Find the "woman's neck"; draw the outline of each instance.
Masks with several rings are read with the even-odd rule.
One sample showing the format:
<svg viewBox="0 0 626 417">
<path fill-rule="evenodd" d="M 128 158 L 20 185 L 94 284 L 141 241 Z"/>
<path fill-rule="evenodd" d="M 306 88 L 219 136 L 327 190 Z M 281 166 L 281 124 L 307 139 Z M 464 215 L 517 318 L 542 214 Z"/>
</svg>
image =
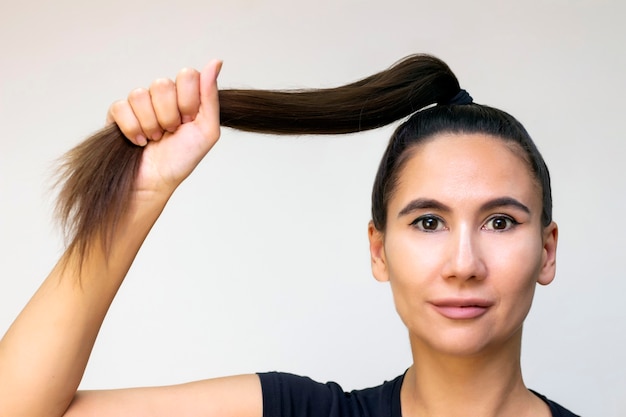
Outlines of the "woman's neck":
<svg viewBox="0 0 626 417">
<path fill-rule="evenodd" d="M 470 416 L 493 417 L 551 416 L 550 411 L 546 404 L 527 389 L 522 378 L 520 362 L 521 330 L 519 334 L 499 348 L 475 355 L 459 357 L 437 352 L 415 340 L 411 340 L 414 364 L 406 373 L 401 391 L 402 417 L 450 417 L 464 415 Z"/>
</svg>

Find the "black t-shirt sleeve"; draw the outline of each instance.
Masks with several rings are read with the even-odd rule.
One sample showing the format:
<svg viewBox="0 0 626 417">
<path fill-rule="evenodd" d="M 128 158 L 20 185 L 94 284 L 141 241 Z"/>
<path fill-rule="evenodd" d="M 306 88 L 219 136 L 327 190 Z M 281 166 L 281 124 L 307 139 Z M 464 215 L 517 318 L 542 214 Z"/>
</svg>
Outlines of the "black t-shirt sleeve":
<svg viewBox="0 0 626 417">
<path fill-rule="evenodd" d="M 566 409 L 557 403 L 548 399 L 547 397 L 532 390 L 531 391 L 545 402 L 546 402 L 549 407 L 553 417 L 581 417 L 577 415 Z"/>
<path fill-rule="evenodd" d="M 263 401 L 263 417 L 401 417 L 399 402 L 394 402 L 393 398 L 399 398 L 399 393 L 394 391 L 400 389 L 401 383 L 401 377 L 377 387 L 358 391 L 346 392 L 336 383 L 332 382 L 324 383 L 315 382 L 309 378 L 285 373 L 270 372 L 258 374 L 261 381 Z"/>
</svg>

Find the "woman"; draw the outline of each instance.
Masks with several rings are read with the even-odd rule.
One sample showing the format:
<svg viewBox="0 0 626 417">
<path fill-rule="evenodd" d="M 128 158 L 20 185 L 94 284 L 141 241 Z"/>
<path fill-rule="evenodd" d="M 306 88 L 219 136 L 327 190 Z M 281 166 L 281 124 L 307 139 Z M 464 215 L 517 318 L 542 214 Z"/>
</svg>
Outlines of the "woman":
<svg viewBox="0 0 626 417">
<path fill-rule="evenodd" d="M 128 99 L 113 103 L 108 116 L 137 147 L 129 147 L 122 140 L 109 142 L 111 129 L 70 153 L 59 208 L 74 235 L 70 247 L 0 342 L 0 416 L 230 416 L 234 417 L 325 416 L 574 416 L 567 410 L 526 388 L 520 372 L 521 327 L 530 307 L 536 283 L 549 284 L 554 277 L 558 226 L 552 221 L 549 175 L 542 158 L 523 127 L 505 112 L 472 103 L 444 63 L 429 56 L 415 56 L 416 68 L 404 61 L 393 68 L 394 87 L 377 84 L 392 73 L 384 72 L 336 90 L 298 93 L 291 98 L 253 93 L 228 95 L 218 91 L 216 81 L 222 63 L 213 60 L 201 73 L 183 69 L 175 81 L 156 80 L 148 90 L 134 90 Z M 320 384 L 295 375 L 273 373 L 222 378 L 175 386 L 108 391 L 76 392 L 102 321 L 141 244 L 175 189 L 189 175 L 218 139 L 220 123 L 250 130 L 283 133 L 339 133 L 380 126 L 435 102 L 441 104 L 416 113 L 394 133 L 381 163 L 372 196 L 372 219 L 368 228 L 374 278 L 391 283 L 397 310 L 408 329 L 414 364 L 401 376 L 381 386 L 345 395 L 336 384 Z M 382 99 L 388 90 L 401 91 L 389 104 Z M 99 165 L 101 160 L 123 165 L 117 169 Z M 91 150 L 90 146 L 103 148 L 102 154 Z M 111 146 L 125 147 L 112 154 Z"/>
</svg>

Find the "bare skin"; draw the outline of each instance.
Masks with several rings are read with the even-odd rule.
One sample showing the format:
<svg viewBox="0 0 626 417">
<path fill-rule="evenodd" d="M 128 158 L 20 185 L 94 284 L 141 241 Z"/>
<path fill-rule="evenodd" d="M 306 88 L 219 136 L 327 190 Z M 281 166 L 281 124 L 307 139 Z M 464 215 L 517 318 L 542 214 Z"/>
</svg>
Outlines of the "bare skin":
<svg viewBox="0 0 626 417">
<path fill-rule="evenodd" d="M 414 363 L 407 374 L 401 392 L 403 417 L 476 415 L 485 416 L 550 416 L 546 405 L 524 387 L 519 364 L 522 324 L 530 304 L 535 283 L 547 284 L 553 279 L 557 232 L 556 225 L 539 226 L 538 194 L 527 168 L 518 157 L 496 138 L 469 138 L 464 154 L 477 153 L 461 171 L 443 170 L 440 176 L 434 174 L 437 164 L 425 170 L 424 165 L 434 157 L 428 151 L 444 155 L 449 162 L 455 151 L 429 147 L 454 142 L 455 138 L 435 139 L 411 157 L 389 208 L 389 223 L 384 233 L 369 225 L 373 273 L 379 281 L 390 281 L 398 310 L 409 331 Z M 155 416 L 262 417 L 261 387 L 257 375 L 242 375 L 164 387 L 76 392 L 102 322 L 141 245 L 176 188 L 190 174 L 219 138 L 219 107 L 216 80 L 222 63 L 214 60 L 201 73 L 186 68 L 180 72 L 175 81 L 158 79 L 147 89 L 133 90 L 126 99 L 112 104 L 107 119 L 118 124 L 130 141 L 145 148 L 130 210 L 122 218 L 113 239 L 108 260 L 96 238 L 79 271 L 79 261 L 73 253 L 66 253 L 0 341 L 0 417 Z M 431 302 L 460 294 L 464 288 L 488 301 L 487 310 L 476 319 L 454 319 L 442 316 Z M 484 209 L 484 201 L 510 194 L 509 190 L 523 190 L 514 196 L 530 209 L 523 214 L 506 205 Z M 425 197 L 443 202 L 446 210 L 416 209 L 401 213 L 409 200 Z M 490 249 L 508 249 L 508 268 L 516 271 L 514 280 L 502 280 L 502 251 L 494 255 Z M 414 218 L 427 215 L 438 216 L 434 233 Z M 485 144 L 499 152 L 491 161 L 482 159 Z M 484 188 L 474 186 L 485 182 L 481 174 L 502 179 Z M 521 225 L 509 229 L 504 216 L 517 217 Z M 431 258 L 418 258 L 422 246 L 430 248 Z M 425 315 L 431 318 L 430 323 L 415 319 Z M 507 230 L 492 232 L 502 222 Z M 508 177 L 497 169 L 513 169 Z M 519 241 L 528 242 L 528 246 L 514 246 Z M 428 294 L 424 300 L 414 294 Z M 455 178 L 449 172 L 461 172 Z"/>
</svg>

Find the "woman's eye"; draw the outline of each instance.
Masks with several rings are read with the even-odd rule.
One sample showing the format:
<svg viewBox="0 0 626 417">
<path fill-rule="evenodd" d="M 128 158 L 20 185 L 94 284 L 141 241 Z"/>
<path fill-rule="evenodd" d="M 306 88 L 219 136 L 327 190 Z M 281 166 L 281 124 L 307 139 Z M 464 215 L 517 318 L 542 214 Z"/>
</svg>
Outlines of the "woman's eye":
<svg viewBox="0 0 626 417">
<path fill-rule="evenodd" d="M 420 230 L 430 232 L 439 231 L 444 229 L 444 224 L 442 220 L 436 217 L 432 216 L 421 216 L 411 223 L 412 226 L 416 227 Z"/>
<path fill-rule="evenodd" d="M 504 231 L 510 229 L 519 223 L 513 219 L 507 216 L 497 216 L 488 220 L 483 228 L 487 230 L 498 231 Z"/>
</svg>

